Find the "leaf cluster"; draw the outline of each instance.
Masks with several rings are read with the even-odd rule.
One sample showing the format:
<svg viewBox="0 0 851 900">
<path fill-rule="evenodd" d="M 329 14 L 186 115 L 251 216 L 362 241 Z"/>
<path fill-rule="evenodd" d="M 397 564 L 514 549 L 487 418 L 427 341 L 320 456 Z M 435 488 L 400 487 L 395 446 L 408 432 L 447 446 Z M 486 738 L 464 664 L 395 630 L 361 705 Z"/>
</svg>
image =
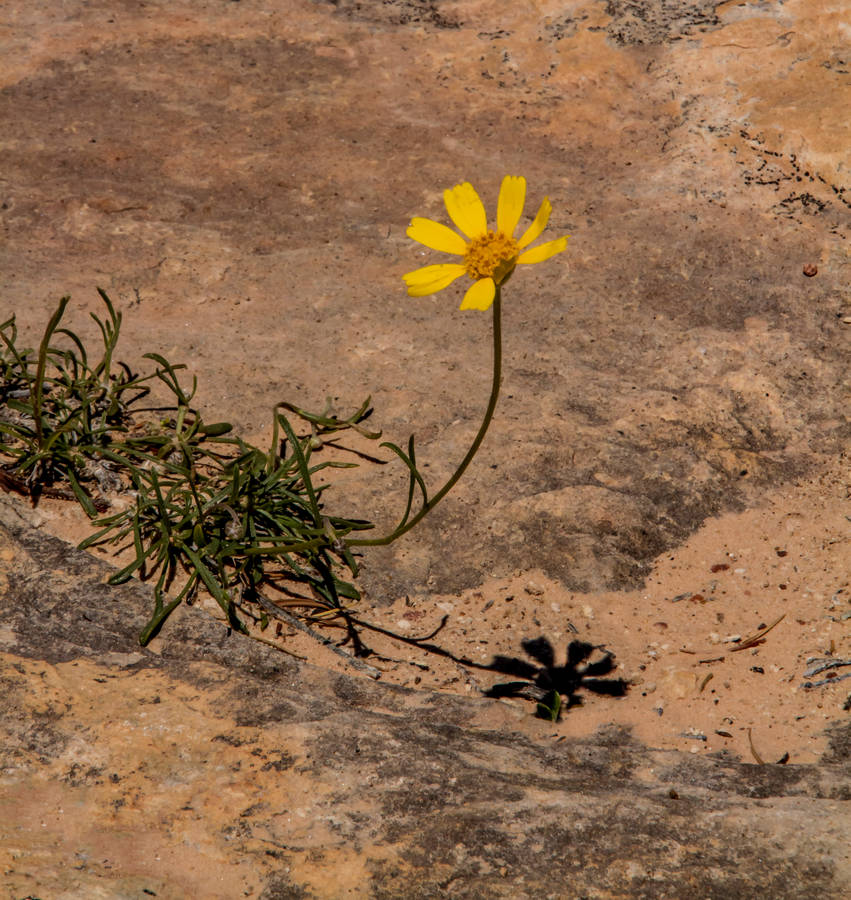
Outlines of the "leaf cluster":
<svg viewBox="0 0 851 900">
<path fill-rule="evenodd" d="M 192 404 L 197 381 L 187 390 L 179 381 L 179 366 L 154 353 L 145 354 L 157 367 L 145 376 L 134 375 L 126 365 L 112 363 L 122 318 L 104 292 L 99 292 L 108 312 L 105 321 L 93 315 L 101 330 L 103 348 L 94 364 L 80 338 L 59 325 L 69 298 L 63 298 L 47 326 L 38 352 L 18 349 L 14 317 L 0 326 L 0 411 L 0 480 L 4 486 L 29 494 L 33 499 L 67 485 L 93 521 L 96 531 L 79 545 L 84 548 L 106 544 L 132 552 L 132 560 L 109 579 L 115 585 L 136 576 L 154 580 L 155 608 L 139 639 L 144 646 L 179 604 L 205 589 L 217 600 L 232 627 L 246 632 L 240 612 L 267 624 L 265 613 L 252 614 L 251 601 L 272 590 L 278 603 L 334 615 L 343 611 L 343 602 L 360 598 L 352 580 L 359 569 L 345 537 L 373 527 L 368 521 L 326 515 L 322 499 L 327 486 L 316 484 L 316 474 L 326 468 L 354 465 L 335 461 L 315 462 L 313 457 L 325 437 L 350 428 L 373 440 L 379 438 L 361 425 L 371 412 L 368 399 L 352 416 L 341 420 L 327 411 L 317 415 L 284 402 L 274 409 L 271 447 L 265 451 L 236 436 L 230 423 L 206 423 Z M 139 420 L 138 402 L 149 393 L 152 378 L 165 385 L 172 402 L 158 408 L 158 420 Z M 310 423 L 310 434 L 298 436 L 285 411 Z M 123 508 L 108 508 L 106 494 L 124 501 Z M 55 346 L 56 336 L 64 336 L 68 346 Z"/>
<path fill-rule="evenodd" d="M 115 480 L 110 477 L 109 450 L 117 435 L 126 431 L 130 420 L 129 407 L 150 392 L 145 382 L 155 376 L 138 377 L 124 363 L 113 364 L 113 354 L 119 335 L 121 316 L 103 291 L 99 291 L 108 311 L 105 319 L 92 315 L 100 330 L 103 344 L 97 361 L 91 360 L 88 351 L 75 333 L 59 326 L 70 297 L 63 297 L 46 328 L 38 350 L 19 349 L 15 316 L 0 325 L 0 455 L 9 461 L 2 467 L 4 486 L 37 498 L 42 492 L 58 484 L 68 486 L 90 516 L 96 513 L 96 504 L 85 482 L 99 485 Z M 65 336 L 69 346 L 58 346 L 53 342 L 59 336 Z M 93 461 L 100 460 L 101 466 L 93 469 Z M 62 495 L 62 487 L 53 492 Z"/>
</svg>

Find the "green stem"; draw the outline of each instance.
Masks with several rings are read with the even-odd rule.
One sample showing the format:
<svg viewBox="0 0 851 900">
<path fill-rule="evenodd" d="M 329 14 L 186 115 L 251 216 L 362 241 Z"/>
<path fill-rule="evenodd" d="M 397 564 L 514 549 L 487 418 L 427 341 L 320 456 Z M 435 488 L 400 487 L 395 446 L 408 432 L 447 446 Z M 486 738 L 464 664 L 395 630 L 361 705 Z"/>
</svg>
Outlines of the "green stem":
<svg viewBox="0 0 851 900">
<path fill-rule="evenodd" d="M 474 440 L 467 453 L 454 473 L 440 490 L 426 502 L 415 516 L 389 534 L 381 538 L 366 538 L 347 540 L 348 546 L 387 546 L 416 525 L 435 507 L 460 479 L 477 452 L 485 436 L 493 416 L 498 399 L 501 381 L 502 348 L 501 331 L 501 289 L 498 284 L 493 304 L 493 376 L 490 398 L 482 423 Z"/>
</svg>

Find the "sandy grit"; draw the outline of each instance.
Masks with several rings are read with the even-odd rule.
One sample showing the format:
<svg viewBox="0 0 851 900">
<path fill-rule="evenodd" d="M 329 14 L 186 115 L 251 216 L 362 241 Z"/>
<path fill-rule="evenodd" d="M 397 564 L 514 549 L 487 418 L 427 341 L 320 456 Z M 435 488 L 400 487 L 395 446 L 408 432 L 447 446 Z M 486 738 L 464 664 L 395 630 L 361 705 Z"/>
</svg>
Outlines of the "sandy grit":
<svg viewBox="0 0 851 900">
<path fill-rule="evenodd" d="M 561 739 L 592 734 L 603 726 L 619 725 L 650 746 L 706 755 L 726 750 L 747 761 L 807 763 L 817 760 L 827 748 L 826 726 L 851 714 L 851 511 L 846 460 L 840 459 L 830 473 L 773 492 L 760 507 L 710 520 L 684 544 L 659 559 L 641 591 L 579 594 L 535 572 L 516 572 L 509 578 L 487 577 L 478 588 L 449 596 L 421 593 L 395 598 L 391 604 L 367 597 L 356 612 L 360 619 L 411 640 L 437 632 L 419 646 L 365 628 L 361 635 L 371 653 L 365 660 L 381 672 L 381 680 L 418 689 L 481 696 L 498 685 L 537 681 L 547 687 L 546 654 L 550 647 L 555 667 L 565 667 L 568 645 L 574 642 L 574 664 L 559 683 L 570 688 L 585 671 L 586 680 L 568 694 L 557 724 L 535 718 L 536 702 L 518 696 L 485 701 L 478 725 Z M 316 664 L 359 674 L 337 656 L 285 624 L 272 624 L 256 636 Z M 78 541 L 85 525 L 74 505 L 45 501 L 31 514 L 46 530 Z M 343 631 L 325 627 L 322 633 L 343 641 Z M 219 609 L 211 599 L 200 602 L 215 615 Z M 613 653 L 611 672 L 598 664 Z M 589 655 L 579 649 L 580 643 L 595 647 Z"/>
</svg>

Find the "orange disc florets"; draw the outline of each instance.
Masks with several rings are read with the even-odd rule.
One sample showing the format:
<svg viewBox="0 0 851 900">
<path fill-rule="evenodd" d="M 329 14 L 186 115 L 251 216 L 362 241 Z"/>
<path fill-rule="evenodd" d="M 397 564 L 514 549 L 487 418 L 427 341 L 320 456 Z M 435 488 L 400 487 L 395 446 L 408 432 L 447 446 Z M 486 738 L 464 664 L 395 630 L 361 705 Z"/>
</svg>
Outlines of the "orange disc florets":
<svg viewBox="0 0 851 900">
<path fill-rule="evenodd" d="M 501 282 L 513 268 L 513 261 L 519 251 L 515 240 L 501 232 L 488 231 L 487 233 L 472 240 L 468 246 L 464 256 L 464 262 L 466 270 L 470 277 L 476 280 L 483 278 L 494 277 Z"/>
</svg>

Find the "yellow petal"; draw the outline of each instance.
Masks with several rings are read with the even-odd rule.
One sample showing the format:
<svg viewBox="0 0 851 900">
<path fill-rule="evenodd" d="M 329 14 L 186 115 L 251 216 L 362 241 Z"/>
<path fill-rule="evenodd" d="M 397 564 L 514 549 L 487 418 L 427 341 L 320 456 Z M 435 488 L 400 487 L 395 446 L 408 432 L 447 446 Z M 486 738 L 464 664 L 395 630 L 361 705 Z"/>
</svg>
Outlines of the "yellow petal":
<svg viewBox="0 0 851 900">
<path fill-rule="evenodd" d="M 497 230 L 507 236 L 512 237 L 521 216 L 525 202 L 526 184 L 525 178 L 521 176 L 505 176 L 501 185 L 498 202 L 497 223 Z"/>
<path fill-rule="evenodd" d="M 414 217 L 406 232 L 408 237 L 434 250 L 460 255 L 465 253 L 467 245 L 466 241 L 454 231 L 445 225 L 426 218 Z"/>
<path fill-rule="evenodd" d="M 470 183 L 466 182 L 444 191 L 444 199 L 447 210 L 452 220 L 456 225 L 468 238 L 473 239 L 487 232 L 487 219 L 484 207 L 477 193 Z"/>
<path fill-rule="evenodd" d="M 566 249 L 568 237 L 564 236 L 556 240 L 548 242 L 526 251 L 518 257 L 517 264 L 529 264 L 542 262 Z"/>
<path fill-rule="evenodd" d="M 461 310 L 473 309 L 485 311 L 492 305 L 495 296 L 496 286 L 492 278 L 485 278 L 477 281 L 467 290 L 460 307 Z"/>
<path fill-rule="evenodd" d="M 435 293 L 445 288 L 466 271 L 464 266 L 459 264 L 438 264 L 424 267 L 404 275 L 403 278 L 407 286 L 409 296 L 416 297 L 424 296 Z"/>
<path fill-rule="evenodd" d="M 521 249 L 527 246 L 537 239 L 546 227 L 552 208 L 548 198 L 544 198 L 534 220 L 524 233 L 517 243 L 518 247 Z"/>
</svg>

